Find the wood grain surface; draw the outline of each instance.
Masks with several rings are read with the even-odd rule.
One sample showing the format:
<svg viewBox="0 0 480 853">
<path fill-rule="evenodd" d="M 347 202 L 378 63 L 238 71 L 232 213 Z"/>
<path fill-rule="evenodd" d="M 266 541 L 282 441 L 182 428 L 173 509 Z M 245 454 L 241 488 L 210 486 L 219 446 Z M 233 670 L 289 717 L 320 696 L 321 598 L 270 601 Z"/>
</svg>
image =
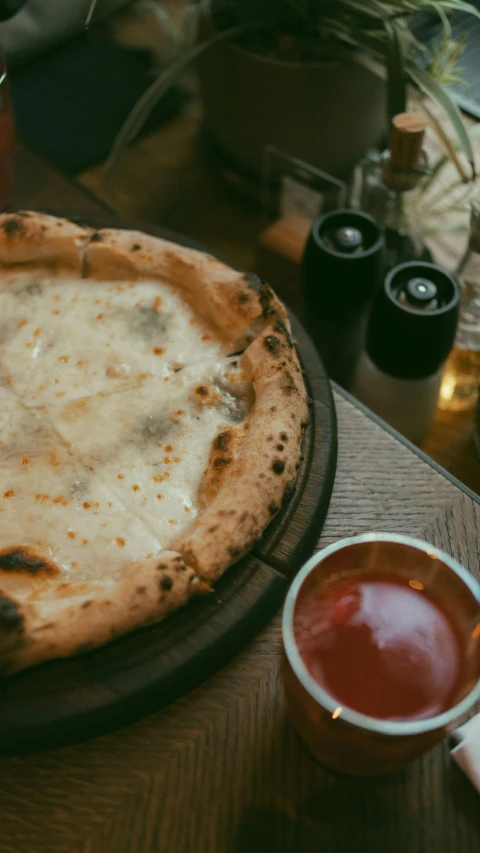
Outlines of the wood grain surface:
<svg viewBox="0 0 480 853">
<path fill-rule="evenodd" d="M 188 853 L 310 853 L 314 850 L 342 853 L 478 853 L 480 845 L 480 812 L 478 795 L 451 761 L 445 743 L 404 772 L 378 781 L 353 781 L 333 776 L 314 763 L 297 740 L 285 715 L 280 676 L 280 620 L 278 616 L 242 653 L 207 682 L 170 707 L 120 731 L 77 746 L 28 757 L 4 758 L 0 763 L 0 850 L 4 853 Z M 393 530 L 420 536 L 452 553 L 478 576 L 478 543 L 480 508 L 475 502 L 337 393 L 339 452 L 337 475 L 330 511 L 319 547 L 344 535 L 373 529 Z"/>
<path fill-rule="evenodd" d="M 377 781 L 354 781 L 330 775 L 312 761 L 297 740 L 285 715 L 280 676 L 280 619 L 278 614 L 264 631 L 216 675 L 176 703 L 119 732 L 79 745 L 35 755 L 0 760 L 0 853 L 258 853 L 477 853 L 480 848 L 480 801 L 474 789 L 453 764 L 444 743 L 403 773 Z M 393 530 L 423 537 L 458 557 L 478 578 L 480 507 L 471 497 L 337 393 L 336 401 L 339 443 L 337 475 L 329 513 L 318 547 L 355 532 L 370 530 Z"/>
</svg>

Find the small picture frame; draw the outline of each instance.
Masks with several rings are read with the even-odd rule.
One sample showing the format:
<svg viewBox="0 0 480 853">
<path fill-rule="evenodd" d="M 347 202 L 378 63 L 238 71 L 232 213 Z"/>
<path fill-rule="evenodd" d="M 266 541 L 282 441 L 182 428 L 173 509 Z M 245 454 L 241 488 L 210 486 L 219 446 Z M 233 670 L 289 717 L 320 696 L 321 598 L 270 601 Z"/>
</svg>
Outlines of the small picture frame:
<svg viewBox="0 0 480 853">
<path fill-rule="evenodd" d="M 266 222 L 287 218 L 307 220 L 311 221 L 324 212 L 346 206 L 348 195 L 347 184 L 327 173 L 303 161 L 288 155 L 273 146 L 269 146 L 265 149 L 262 173 L 262 189 L 263 211 Z"/>
</svg>

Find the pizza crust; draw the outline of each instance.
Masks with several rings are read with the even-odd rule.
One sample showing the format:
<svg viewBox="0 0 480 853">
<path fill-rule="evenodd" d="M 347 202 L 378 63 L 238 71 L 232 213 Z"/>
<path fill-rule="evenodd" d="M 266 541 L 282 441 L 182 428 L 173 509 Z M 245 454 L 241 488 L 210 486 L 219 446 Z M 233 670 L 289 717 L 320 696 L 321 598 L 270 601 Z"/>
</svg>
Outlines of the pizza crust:
<svg viewBox="0 0 480 853">
<path fill-rule="evenodd" d="M 75 585 L 72 589 L 67 583 L 48 588 L 35 602 L 23 602 L 16 597 L 0 593 L 0 675 L 8 674 L 51 658 L 70 656 L 88 651 L 136 628 L 157 622 L 188 602 L 192 597 L 208 591 L 208 587 L 184 561 L 180 554 L 166 550 L 154 560 L 133 563 L 129 572 L 121 579 Z M 36 557 L 40 566 L 43 561 L 39 553 Z"/>
<path fill-rule="evenodd" d="M 269 286 L 256 275 L 235 271 L 212 256 L 157 238 L 137 232 L 106 229 L 95 232 L 88 244 L 85 255 L 87 276 L 98 279 L 161 278 L 179 288 L 197 313 L 240 346 L 253 339 L 267 318 L 278 315 L 285 316 L 285 309 Z"/>
<path fill-rule="evenodd" d="M 137 627 L 158 621 L 208 587 L 259 540 L 268 524 L 293 493 L 300 459 L 302 435 L 308 416 L 306 392 L 286 310 L 269 287 L 255 275 L 239 273 L 209 255 L 137 232 L 109 230 L 95 231 L 41 214 L 27 212 L 0 216 L 0 263 L 5 271 L 23 264 L 46 265 L 55 270 L 66 269 L 84 278 L 106 281 L 163 280 L 179 291 L 194 311 L 212 326 L 238 357 L 235 363 L 253 385 L 255 398 L 249 413 L 238 426 L 232 424 L 222 429 L 214 440 L 199 491 L 201 511 L 195 520 L 156 559 L 133 562 L 120 579 L 109 578 L 80 585 L 59 584 L 57 576 L 46 573 L 34 600 L 26 600 L 21 591 L 29 588 L 24 571 L 15 594 L 10 583 L 2 585 L 0 542 L 0 669 L 8 673 L 53 657 L 72 655 L 106 642 Z"/>
<path fill-rule="evenodd" d="M 252 378 L 256 399 L 242 429 L 243 439 L 226 442 L 227 448 L 214 449 L 206 475 L 207 482 L 220 459 L 221 483 L 217 479 L 214 498 L 194 523 L 172 545 L 201 576 L 210 580 L 218 578 L 229 565 L 243 556 L 260 538 L 268 524 L 294 492 L 301 451 L 301 441 L 308 414 L 304 383 L 296 352 L 285 320 L 277 315 L 275 324 L 266 328 L 245 351 L 243 358 L 245 368 Z"/>
<path fill-rule="evenodd" d="M 6 266 L 32 264 L 45 265 L 58 269 L 64 269 L 82 276 L 84 267 L 84 251 L 88 241 L 93 233 L 92 229 L 79 226 L 67 220 L 36 212 L 20 211 L 10 214 L 0 215 L 0 264 Z"/>
</svg>

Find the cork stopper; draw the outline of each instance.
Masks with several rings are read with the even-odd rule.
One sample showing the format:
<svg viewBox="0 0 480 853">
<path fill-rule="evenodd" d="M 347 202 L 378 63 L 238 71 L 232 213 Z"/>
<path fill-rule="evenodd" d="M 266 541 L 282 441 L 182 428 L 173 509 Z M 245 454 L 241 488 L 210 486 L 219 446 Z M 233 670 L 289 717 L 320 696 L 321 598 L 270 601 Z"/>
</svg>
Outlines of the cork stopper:
<svg viewBox="0 0 480 853">
<path fill-rule="evenodd" d="M 402 113 L 395 116 L 392 121 L 389 150 L 389 156 L 383 166 L 383 180 L 391 189 L 400 192 L 412 189 L 418 184 L 421 176 L 413 171 L 418 168 L 422 154 L 422 148 L 426 127 L 426 122 L 422 116 L 416 113 Z"/>
</svg>

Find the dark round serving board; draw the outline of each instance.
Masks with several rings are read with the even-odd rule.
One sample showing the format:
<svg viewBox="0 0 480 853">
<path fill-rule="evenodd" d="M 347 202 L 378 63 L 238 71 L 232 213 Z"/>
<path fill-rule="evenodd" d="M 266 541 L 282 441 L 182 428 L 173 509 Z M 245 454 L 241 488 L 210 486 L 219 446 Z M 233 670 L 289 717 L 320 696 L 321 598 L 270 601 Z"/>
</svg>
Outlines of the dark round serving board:
<svg viewBox="0 0 480 853">
<path fill-rule="evenodd" d="M 335 475 L 337 444 L 335 411 L 329 382 L 317 353 L 302 326 L 292 316 L 292 325 L 310 399 L 310 420 L 304 436 L 303 459 L 298 474 L 296 490 L 290 501 L 268 527 L 260 544 L 219 580 L 212 595 L 194 602 L 157 625 L 134 632 L 86 655 L 52 662 L 0 680 L 0 754 L 15 754 L 49 748 L 91 737 L 129 723 L 173 700 L 205 679 L 226 662 L 263 627 L 281 603 L 290 579 L 313 550 L 327 513 Z M 96 227 L 139 227 L 139 223 L 120 221 L 107 215 L 101 221 L 89 215 L 81 218 Z M 141 222 L 141 229 L 191 246 L 192 242 Z"/>
</svg>

